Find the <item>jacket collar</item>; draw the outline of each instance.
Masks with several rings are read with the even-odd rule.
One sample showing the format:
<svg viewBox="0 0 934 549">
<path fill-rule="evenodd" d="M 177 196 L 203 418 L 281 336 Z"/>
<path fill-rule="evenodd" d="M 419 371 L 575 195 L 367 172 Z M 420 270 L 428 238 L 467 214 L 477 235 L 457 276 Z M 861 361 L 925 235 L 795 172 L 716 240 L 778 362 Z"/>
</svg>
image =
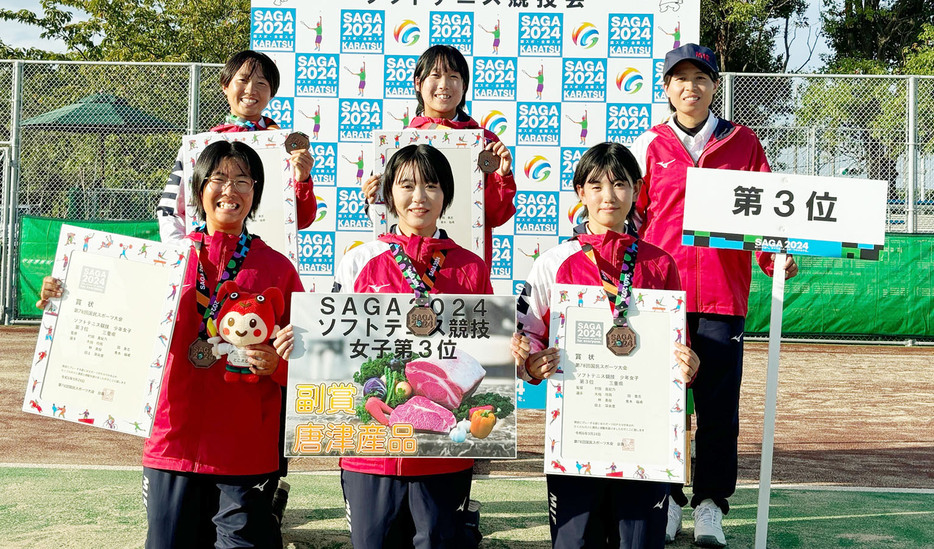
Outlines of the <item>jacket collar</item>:
<svg viewBox="0 0 934 549">
<path fill-rule="evenodd" d="M 401 245 L 406 254 L 410 257 L 417 268 L 421 271 L 430 263 L 433 254 L 437 251 L 445 251 L 460 247 L 454 241 L 449 238 L 443 229 L 438 229 L 432 237 L 424 237 L 415 235 L 407 236 L 398 233 L 398 229 L 394 226 L 391 233 L 380 236 L 379 240 L 387 243 L 395 243 Z"/>
<path fill-rule="evenodd" d="M 590 233 L 586 223 L 575 226 L 573 238 L 577 239 L 582 245 L 591 245 L 599 257 L 615 266 L 617 271 L 622 263 L 623 253 L 637 238 L 632 223 L 627 223 L 627 233 L 608 231 L 604 234 L 596 234 Z"/>
</svg>

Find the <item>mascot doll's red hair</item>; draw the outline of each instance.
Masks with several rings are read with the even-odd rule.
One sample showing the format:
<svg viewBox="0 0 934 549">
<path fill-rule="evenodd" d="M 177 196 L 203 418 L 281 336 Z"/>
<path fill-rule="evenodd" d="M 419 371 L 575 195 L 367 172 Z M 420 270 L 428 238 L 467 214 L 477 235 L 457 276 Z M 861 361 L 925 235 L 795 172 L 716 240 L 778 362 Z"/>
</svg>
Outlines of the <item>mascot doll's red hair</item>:
<svg viewBox="0 0 934 549">
<path fill-rule="evenodd" d="M 259 382 L 259 376 L 252 373 L 246 352 L 249 345 L 267 343 L 279 330 L 278 321 L 284 311 L 284 298 L 279 288 L 271 287 L 259 294 L 250 294 L 242 292 L 234 281 L 227 281 L 220 287 L 218 299 L 223 300 L 217 324 L 218 335 L 207 340 L 214 345 L 212 351 L 215 356 L 227 355 L 226 371 L 224 375 L 225 381 L 255 383 Z"/>
</svg>

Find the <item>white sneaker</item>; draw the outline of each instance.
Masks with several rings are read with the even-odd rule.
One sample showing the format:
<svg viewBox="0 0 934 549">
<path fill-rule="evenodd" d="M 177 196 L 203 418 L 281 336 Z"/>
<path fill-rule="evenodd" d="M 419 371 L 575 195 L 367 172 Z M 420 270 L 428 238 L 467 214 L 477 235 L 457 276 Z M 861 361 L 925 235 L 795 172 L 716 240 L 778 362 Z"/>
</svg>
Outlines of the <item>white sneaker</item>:
<svg viewBox="0 0 934 549">
<path fill-rule="evenodd" d="M 722 520 L 723 514 L 719 507 L 710 499 L 704 499 L 693 512 L 694 522 L 694 536 L 695 544 L 705 547 L 726 547 L 725 536 L 722 527 Z"/>
<path fill-rule="evenodd" d="M 683 512 L 681 507 L 669 496 L 669 505 L 666 530 L 666 543 L 672 543 L 682 528 L 682 520 Z"/>
</svg>

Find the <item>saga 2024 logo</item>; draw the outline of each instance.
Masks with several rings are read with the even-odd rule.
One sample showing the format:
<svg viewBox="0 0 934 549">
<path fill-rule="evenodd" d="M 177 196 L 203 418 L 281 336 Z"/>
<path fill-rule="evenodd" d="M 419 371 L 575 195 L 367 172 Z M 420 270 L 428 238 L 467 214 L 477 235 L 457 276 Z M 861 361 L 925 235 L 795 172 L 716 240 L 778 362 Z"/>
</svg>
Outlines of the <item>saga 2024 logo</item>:
<svg viewBox="0 0 934 549">
<path fill-rule="evenodd" d="M 251 48 L 264 51 L 276 51 L 291 52 L 295 50 L 295 9 L 283 8 L 252 8 L 251 13 Z"/>
<path fill-rule="evenodd" d="M 519 14 L 519 54 L 523 56 L 544 56 L 561 57 L 562 51 L 563 14 Z"/>
<path fill-rule="evenodd" d="M 511 57 L 500 58 L 490 57 L 478 57 L 474 59 L 473 80 L 474 99 L 497 99 L 514 100 L 516 96 L 516 82 L 517 58 Z"/>
<path fill-rule="evenodd" d="M 558 192 L 535 192 L 521 191 L 516 194 L 516 211 L 514 222 L 516 235 L 557 235 Z"/>
<path fill-rule="evenodd" d="M 319 55 L 305 54 L 297 54 L 296 59 L 295 77 L 296 81 L 296 96 L 301 97 L 323 96 L 328 97 L 338 97 L 338 56 L 334 54 L 323 54 Z"/>
<path fill-rule="evenodd" d="M 360 188 L 344 188 L 340 187 L 338 191 L 337 229 L 349 231 L 372 231 L 373 227 L 372 223 L 366 214 L 366 201 Z"/>
<path fill-rule="evenodd" d="M 606 96 L 607 72 L 605 61 L 597 59 L 565 59 L 563 65 L 563 101 L 605 101 Z"/>
<path fill-rule="evenodd" d="M 645 104 L 607 104 L 607 139 L 616 142 L 629 146 L 635 139 L 650 127 L 650 106 Z"/>
<path fill-rule="evenodd" d="M 299 255 L 299 274 L 314 274 L 333 275 L 335 232 L 298 231 Z"/>
<path fill-rule="evenodd" d="M 417 61 L 417 56 L 399 55 L 386 55 L 384 62 L 384 92 L 385 98 L 392 98 L 409 99 L 415 97 L 413 82 L 413 77 L 414 71 Z"/>
<path fill-rule="evenodd" d="M 339 141 L 364 142 L 369 142 L 371 138 L 371 133 L 382 128 L 382 100 L 350 99 L 340 100 L 339 113 Z"/>
<path fill-rule="evenodd" d="M 561 104 L 545 102 L 539 103 L 527 103 L 519 102 L 518 107 L 517 144 L 522 145 L 532 144 L 559 145 Z"/>
<path fill-rule="evenodd" d="M 653 40 L 653 14 L 609 14 L 609 57 L 651 57 Z"/>
<path fill-rule="evenodd" d="M 341 53 L 382 53 L 385 33 L 385 13 L 381 10 L 341 10 Z"/>
<path fill-rule="evenodd" d="M 446 44 L 456 48 L 463 54 L 467 56 L 472 55 L 473 39 L 473 12 L 430 12 L 430 31 L 429 35 L 430 45 Z"/>
</svg>

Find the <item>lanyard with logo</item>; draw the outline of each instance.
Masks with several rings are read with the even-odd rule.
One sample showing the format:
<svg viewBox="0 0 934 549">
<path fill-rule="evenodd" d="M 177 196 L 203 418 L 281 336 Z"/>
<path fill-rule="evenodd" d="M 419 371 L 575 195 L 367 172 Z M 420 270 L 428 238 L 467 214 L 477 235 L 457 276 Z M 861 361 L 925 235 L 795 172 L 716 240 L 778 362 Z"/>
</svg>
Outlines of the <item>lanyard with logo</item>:
<svg viewBox="0 0 934 549">
<path fill-rule="evenodd" d="M 428 305 L 429 301 L 428 294 L 435 284 L 435 280 L 446 257 L 446 251 L 440 250 L 433 253 L 429 267 L 424 274 L 419 275 L 411 259 L 405 252 L 400 244 L 393 242 L 388 244 L 397 265 L 415 294 L 415 306 L 406 314 L 407 326 L 413 334 L 421 336 L 428 336 L 435 330 L 437 322 L 436 314 Z"/>
<path fill-rule="evenodd" d="M 583 245 L 582 250 L 595 265 L 600 275 L 604 289 L 610 301 L 612 309 L 614 326 L 606 334 L 607 347 L 616 355 L 629 355 L 636 346 L 636 335 L 628 323 L 627 318 L 631 297 L 632 282 L 638 249 L 637 240 L 633 240 L 624 253 L 618 282 L 599 266 L 596 255 L 591 245 Z"/>
<path fill-rule="evenodd" d="M 241 268 L 249 251 L 253 236 L 244 231 L 241 235 L 236 249 L 228 262 L 224 265 L 213 293 L 208 290 L 206 276 L 201 262 L 202 241 L 196 241 L 194 245 L 197 261 L 196 300 L 198 315 L 202 318 L 199 328 L 199 336 L 189 347 L 189 360 L 197 368 L 208 368 L 217 360 L 211 352 L 212 346 L 207 340 L 217 334 L 215 320 L 217 313 L 223 304 L 223 300 L 218 300 L 217 295 L 223 283 L 234 279 Z M 197 232 L 207 233 L 202 226 Z"/>
</svg>

